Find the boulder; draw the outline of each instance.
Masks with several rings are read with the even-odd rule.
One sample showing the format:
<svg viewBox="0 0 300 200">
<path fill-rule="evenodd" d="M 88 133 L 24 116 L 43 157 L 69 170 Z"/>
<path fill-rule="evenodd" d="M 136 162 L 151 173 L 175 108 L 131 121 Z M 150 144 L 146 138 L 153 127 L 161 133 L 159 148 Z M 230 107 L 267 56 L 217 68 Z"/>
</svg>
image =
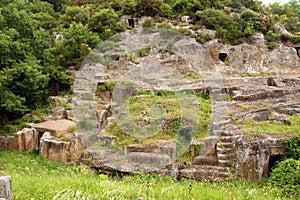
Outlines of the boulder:
<svg viewBox="0 0 300 200">
<path fill-rule="evenodd" d="M 12 195 L 11 178 L 8 176 L 2 176 L 4 177 L 0 177 L 0 199 L 3 198 L 5 200 L 12 200 Z"/>
<path fill-rule="evenodd" d="M 58 120 L 42 122 L 43 123 L 34 124 L 33 127 L 39 132 L 50 132 L 53 136 L 58 137 L 59 137 L 67 133 L 73 132 L 74 131 L 76 127 L 76 123 L 72 121 L 63 119 L 64 120 Z"/>
<path fill-rule="evenodd" d="M 61 162 L 77 161 L 80 157 L 81 154 L 84 149 L 84 144 L 79 134 L 73 134 L 67 137 L 70 141 L 60 141 L 59 139 L 54 137 L 50 134 L 46 132 L 40 140 L 40 153 L 43 157 L 47 159 L 56 161 Z"/>
<path fill-rule="evenodd" d="M 270 116 L 268 118 L 269 121 L 271 121 L 281 124 L 285 125 L 289 125 L 289 126 L 291 125 L 291 121 L 286 115 L 277 113 L 278 112 L 272 112 Z"/>
<path fill-rule="evenodd" d="M 19 130 L 15 136 L 0 136 L 0 150 L 17 151 L 24 151 L 29 152 L 35 149 L 37 150 L 38 148 L 38 138 L 36 130 L 33 128 L 25 128 L 20 131 Z"/>
<path fill-rule="evenodd" d="M 51 160 L 61 162 L 66 162 L 70 161 L 70 142 L 58 141 L 51 139 L 41 139 L 40 146 L 40 155 L 49 160 Z"/>
</svg>

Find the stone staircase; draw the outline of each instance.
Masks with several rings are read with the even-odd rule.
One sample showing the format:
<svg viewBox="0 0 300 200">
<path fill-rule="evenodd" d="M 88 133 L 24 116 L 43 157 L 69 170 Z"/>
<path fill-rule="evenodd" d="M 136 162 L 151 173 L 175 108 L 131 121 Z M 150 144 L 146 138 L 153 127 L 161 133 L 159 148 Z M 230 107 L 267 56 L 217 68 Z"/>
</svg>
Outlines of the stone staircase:
<svg viewBox="0 0 300 200">
<path fill-rule="evenodd" d="M 233 167 L 234 159 L 234 146 L 235 148 L 234 140 L 233 136 L 220 136 L 218 139 L 216 146 L 216 151 L 218 162 L 218 163 L 220 166 Z"/>
<path fill-rule="evenodd" d="M 215 133 L 216 135 L 216 141 L 210 140 L 210 142 L 214 142 L 214 144 L 210 146 L 211 150 L 209 151 L 205 150 L 206 154 L 200 153 L 202 155 L 195 156 L 193 160 L 192 165 L 187 168 L 180 170 L 180 177 L 186 178 L 190 178 L 203 181 L 207 180 L 211 181 L 228 180 L 235 176 L 235 170 L 234 166 L 235 160 L 235 144 L 236 136 L 232 132 L 226 131 L 219 131 Z"/>
</svg>

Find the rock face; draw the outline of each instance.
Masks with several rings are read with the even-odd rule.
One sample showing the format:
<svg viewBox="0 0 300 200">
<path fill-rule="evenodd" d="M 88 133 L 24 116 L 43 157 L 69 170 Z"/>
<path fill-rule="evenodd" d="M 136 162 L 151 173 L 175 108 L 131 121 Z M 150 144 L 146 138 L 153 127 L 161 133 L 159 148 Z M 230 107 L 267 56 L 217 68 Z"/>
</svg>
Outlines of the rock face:
<svg viewBox="0 0 300 200">
<path fill-rule="evenodd" d="M 33 128 L 24 128 L 23 130 L 16 132 L 18 133 L 14 136 L 0 136 L 0 150 L 19 151 L 31 152 L 33 150 L 37 150 L 38 148 L 38 136 L 37 131 Z"/>
<path fill-rule="evenodd" d="M 254 39 L 253 44 L 248 44 L 244 43 L 239 45 L 234 46 L 221 44 L 216 41 L 211 41 L 204 44 L 204 46 L 210 54 L 213 59 L 215 64 L 219 69 L 220 73 L 229 76 L 227 75 L 239 76 L 251 73 L 260 74 L 267 73 L 271 74 L 284 75 L 293 75 L 299 73 L 300 61 L 295 48 L 281 45 L 277 45 L 279 46 L 273 50 L 269 50 L 264 43 L 264 38 L 259 35 L 255 35 Z M 220 59 L 219 54 L 226 54 L 226 63 Z M 227 65 L 224 66 L 223 62 Z"/>
<path fill-rule="evenodd" d="M 12 195 L 11 178 L 8 176 L 2 176 L 4 177 L 0 177 L 0 199 L 8 200 L 12 200 Z"/>
<path fill-rule="evenodd" d="M 56 161 L 61 162 L 77 161 L 79 158 L 84 148 L 84 145 L 79 134 L 71 134 L 66 138 L 70 141 L 62 141 L 50 135 L 50 137 L 47 132 L 46 132 L 40 140 L 40 153 L 43 157 L 47 159 Z"/>
<path fill-rule="evenodd" d="M 274 166 L 276 161 L 279 161 L 285 150 L 285 145 L 284 141 L 288 138 L 286 137 L 272 137 L 264 135 L 253 135 L 254 138 L 243 136 L 236 140 L 236 155 L 237 161 L 235 166 L 238 173 L 241 178 L 244 178 L 249 180 L 264 179 L 268 178 L 270 172 L 272 167 Z"/>
</svg>

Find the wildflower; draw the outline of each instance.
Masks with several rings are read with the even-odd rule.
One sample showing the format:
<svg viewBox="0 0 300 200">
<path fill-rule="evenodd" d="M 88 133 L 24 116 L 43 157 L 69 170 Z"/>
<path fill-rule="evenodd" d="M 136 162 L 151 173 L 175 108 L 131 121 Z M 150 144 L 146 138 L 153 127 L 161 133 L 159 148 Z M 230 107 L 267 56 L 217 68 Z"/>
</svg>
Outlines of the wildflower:
<svg viewBox="0 0 300 200">
<path fill-rule="evenodd" d="M 153 184 L 157 184 L 160 183 L 160 179 L 159 179 Z"/>
<path fill-rule="evenodd" d="M 192 186 L 194 185 L 190 184 L 189 185 L 189 189 L 192 189 Z"/>
<path fill-rule="evenodd" d="M 147 185 L 151 184 L 150 183 L 150 180 L 147 180 Z"/>
<path fill-rule="evenodd" d="M 139 197 L 138 200 L 143 200 L 143 198 L 141 197 Z"/>
</svg>

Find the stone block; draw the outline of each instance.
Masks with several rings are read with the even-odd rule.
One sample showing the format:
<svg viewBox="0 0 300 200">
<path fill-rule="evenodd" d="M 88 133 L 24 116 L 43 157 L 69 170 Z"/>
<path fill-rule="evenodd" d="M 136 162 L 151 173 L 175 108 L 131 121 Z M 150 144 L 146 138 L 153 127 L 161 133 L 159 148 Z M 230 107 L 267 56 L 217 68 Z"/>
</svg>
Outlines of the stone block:
<svg viewBox="0 0 300 200">
<path fill-rule="evenodd" d="M 2 176 L 4 177 L 0 177 L 0 199 L 2 198 L 6 200 L 12 200 L 12 195 L 11 178 L 8 176 Z"/>
</svg>

